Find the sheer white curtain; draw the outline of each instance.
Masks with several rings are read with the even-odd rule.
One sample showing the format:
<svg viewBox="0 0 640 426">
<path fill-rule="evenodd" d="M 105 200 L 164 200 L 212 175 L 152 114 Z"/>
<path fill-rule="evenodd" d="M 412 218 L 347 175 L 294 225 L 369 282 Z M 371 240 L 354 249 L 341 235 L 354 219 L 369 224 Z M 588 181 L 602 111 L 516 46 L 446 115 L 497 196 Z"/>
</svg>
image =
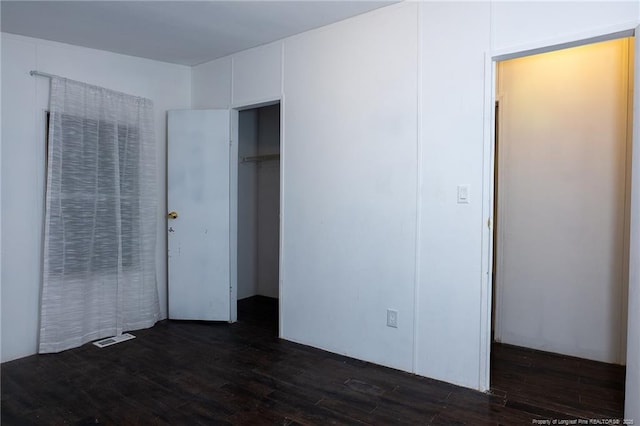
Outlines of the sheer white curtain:
<svg viewBox="0 0 640 426">
<path fill-rule="evenodd" d="M 95 339 L 117 335 L 123 332 L 152 326 L 160 317 L 155 271 L 156 225 L 156 158 L 153 125 L 152 101 L 65 79 L 53 77 L 51 85 L 42 301 L 39 351 L 43 353 L 61 351 Z"/>
</svg>

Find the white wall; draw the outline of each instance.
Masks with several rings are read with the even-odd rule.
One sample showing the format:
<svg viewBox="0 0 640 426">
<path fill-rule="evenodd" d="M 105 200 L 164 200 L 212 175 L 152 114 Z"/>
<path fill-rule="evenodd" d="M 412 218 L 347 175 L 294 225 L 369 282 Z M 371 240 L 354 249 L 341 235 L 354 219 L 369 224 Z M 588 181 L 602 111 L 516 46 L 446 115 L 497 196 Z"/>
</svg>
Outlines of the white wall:
<svg viewBox="0 0 640 426">
<path fill-rule="evenodd" d="M 232 93 L 231 75 L 232 65 L 232 57 L 226 57 L 218 60 L 213 61 L 197 66 L 191 68 L 191 79 L 192 83 L 191 88 L 192 108 L 199 109 L 204 109 L 209 108 L 213 109 L 220 108 L 226 109 L 231 105 Z"/>
<path fill-rule="evenodd" d="M 562 1 L 552 2 L 530 1 L 493 1 L 491 9 L 491 18 L 492 50 L 495 54 L 519 51 L 583 39 L 631 28 L 635 26 L 638 20 L 640 6 L 638 0 L 624 1 Z"/>
<path fill-rule="evenodd" d="M 3 197 L 2 168 L 2 131 L 0 131 L 0 309 L 2 305 L 2 275 L 3 277 L 2 268 L 2 255 L 3 251 L 2 238 L 2 232 L 3 222 L 2 218 L 3 214 L 2 201 Z M 0 32 L 0 130 L 2 128 L 2 83 L 1 85 L 2 77 L 2 39 L 3 41 L 2 32 Z M 2 342 L 0 337 L 0 363 L 2 359 L 1 356 L 3 348 Z M 2 319 L 0 311 L 0 328 Z M 0 22 L 1 20 L 1 7 L 0 9 Z"/>
<path fill-rule="evenodd" d="M 416 174 L 417 4 L 405 4 L 362 16 L 194 68 L 194 95 L 217 86 L 217 93 L 227 93 L 223 80 L 232 86 L 230 104 L 239 105 L 283 97 L 282 107 L 285 156 L 281 160 L 284 197 L 282 280 L 281 300 L 284 338 L 411 371 L 412 361 Z M 399 329 L 386 328 L 386 308 L 399 309 Z M 198 107 L 224 106 L 226 98 L 198 99 Z M 225 73 L 230 58 L 232 74 L 229 78 Z"/>
<path fill-rule="evenodd" d="M 640 127 L 638 120 L 640 113 L 640 43 L 638 39 L 640 34 L 640 27 L 637 28 L 636 35 L 634 56 L 635 68 L 635 79 L 632 84 L 633 88 L 633 111 L 632 116 L 634 120 L 632 129 L 633 135 L 631 191 L 630 224 L 630 245 L 629 256 L 630 260 L 629 275 L 627 352 L 625 404 L 625 418 L 640 419 L 640 306 L 640 256 Z"/>
<path fill-rule="evenodd" d="M 281 93 L 282 73 L 282 48 L 281 43 L 271 43 L 261 47 L 241 52 L 232 56 L 232 105 L 253 105 L 267 100 L 271 100 L 279 97 Z"/>
<path fill-rule="evenodd" d="M 407 3 L 359 17 L 284 41 L 284 109 L 283 212 L 282 330 L 287 339 L 405 370 L 412 369 L 414 271 L 415 267 L 416 198 L 417 4 Z M 398 329 L 386 327 L 386 312 L 389 307 L 399 312 Z"/>
<path fill-rule="evenodd" d="M 36 353 L 39 317 L 44 189 L 44 149 L 44 110 L 48 107 L 49 83 L 47 79 L 30 77 L 29 71 L 34 69 L 149 98 L 154 102 L 158 156 L 158 190 L 159 197 L 157 247 L 157 275 L 162 315 L 166 317 L 166 150 L 166 110 L 190 107 L 190 69 L 186 67 L 3 33 L 2 38 L 2 207 L 2 362 Z"/>
<path fill-rule="evenodd" d="M 626 165 L 628 108 L 629 38 L 610 41 L 500 62 L 498 66 L 498 94 L 500 101 L 498 212 L 498 244 L 496 341 L 611 363 L 623 363 L 626 352 L 626 278 L 625 246 L 627 183 Z"/>
<path fill-rule="evenodd" d="M 269 297 L 279 298 L 279 236 L 280 190 L 280 160 L 270 160 L 258 163 L 258 294 Z M 260 155 L 280 154 L 280 105 L 273 105 L 258 109 L 258 147 Z"/>
<path fill-rule="evenodd" d="M 489 48 L 490 8 L 488 3 L 425 3 L 421 5 L 423 64 L 422 68 L 421 113 L 421 184 L 419 252 L 420 270 L 417 302 L 416 373 L 470 387 L 479 388 L 480 331 L 481 305 L 482 194 L 484 107 L 484 81 L 485 53 Z M 470 185 L 470 204 L 456 204 L 457 185 Z"/>
<path fill-rule="evenodd" d="M 482 345 L 488 341 L 490 316 L 483 304 L 490 296 L 488 275 L 489 259 L 486 250 L 486 214 L 491 211 L 488 194 L 491 186 L 484 185 L 483 176 L 491 173 L 491 161 L 484 150 L 490 142 L 491 130 L 492 87 L 490 59 L 492 55 L 512 53 L 600 35 L 630 27 L 639 18 L 640 2 L 421 2 L 422 101 L 420 114 L 422 133 L 420 149 L 422 153 L 418 258 L 420 259 L 418 271 L 415 370 L 419 374 L 474 388 L 486 389 L 488 360 L 483 358 Z M 456 187 L 461 184 L 470 184 L 471 201 L 468 205 L 456 203 Z"/>
<path fill-rule="evenodd" d="M 491 55 L 516 52 L 626 29 L 640 18 L 640 1 L 614 3 L 500 2 L 429 2 L 394 5 L 288 39 L 195 67 L 192 72 L 194 107 L 222 107 L 283 97 L 284 139 L 282 165 L 283 190 L 282 337 L 477 389 L 486 389 L 488 377 L 482 348 L 488 341 L 489 320 L 484 302 L 490 295 L 484 214 L 490 211 L 489 185 L 483 179 L 492 167 L 487 147 L 491 142 Z M 388 307 L 400 310 L 400 325 L 397 330 L 385 327 L 385 312 Z M 471 204 L 456 204 L 456 187 L 461 184 L 471 185 Z"/>
</svg>

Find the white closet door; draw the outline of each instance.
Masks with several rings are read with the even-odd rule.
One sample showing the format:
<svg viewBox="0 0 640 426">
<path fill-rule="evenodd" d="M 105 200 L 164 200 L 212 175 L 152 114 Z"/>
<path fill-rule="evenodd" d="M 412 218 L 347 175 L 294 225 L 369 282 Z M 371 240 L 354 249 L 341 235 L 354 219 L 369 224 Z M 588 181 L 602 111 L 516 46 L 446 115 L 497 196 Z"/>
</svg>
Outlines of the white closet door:
<svg viewBox="0 0 640 426">
<path fill-rule="evenodd" d="M 170 319 L 230 321 L 230 242 L 229 141 L 230 115 L 228 110 L 177 110 L 168 112 L 168 220 L 168 298 Z"/>
</svg>

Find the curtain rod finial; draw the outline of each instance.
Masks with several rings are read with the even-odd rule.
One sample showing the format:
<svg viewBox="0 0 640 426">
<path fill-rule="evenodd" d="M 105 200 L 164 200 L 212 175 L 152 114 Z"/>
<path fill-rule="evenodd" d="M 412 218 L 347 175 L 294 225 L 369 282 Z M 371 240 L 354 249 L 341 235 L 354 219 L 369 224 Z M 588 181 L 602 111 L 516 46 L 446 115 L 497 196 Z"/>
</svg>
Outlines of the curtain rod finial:
<svg viewBox="0 0 640 426">
<path fill-rule="evenodd" d="M 28 73 L 32 76 L 36 76 L 48 78 L 52 78 L 53 76 L 53 75 L 46 73 L 40 72 L 36 70 L 32 70 Z"/>
</svg>

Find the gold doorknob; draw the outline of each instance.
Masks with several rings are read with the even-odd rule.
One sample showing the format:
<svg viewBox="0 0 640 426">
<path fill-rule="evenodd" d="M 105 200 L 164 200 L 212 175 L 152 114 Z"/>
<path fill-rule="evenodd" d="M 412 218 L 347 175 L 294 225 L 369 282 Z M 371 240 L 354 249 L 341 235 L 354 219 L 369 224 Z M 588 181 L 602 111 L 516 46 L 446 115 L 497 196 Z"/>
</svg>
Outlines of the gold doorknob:
<svg viewBox="0 0 640 426">
<path fill-rule="evenodd" d="M 169 213 L 168 213 L 167 217 L 170 219 L 176 219 L 178 216 L 177 212 L 173 211 Z"/>
</svg>

